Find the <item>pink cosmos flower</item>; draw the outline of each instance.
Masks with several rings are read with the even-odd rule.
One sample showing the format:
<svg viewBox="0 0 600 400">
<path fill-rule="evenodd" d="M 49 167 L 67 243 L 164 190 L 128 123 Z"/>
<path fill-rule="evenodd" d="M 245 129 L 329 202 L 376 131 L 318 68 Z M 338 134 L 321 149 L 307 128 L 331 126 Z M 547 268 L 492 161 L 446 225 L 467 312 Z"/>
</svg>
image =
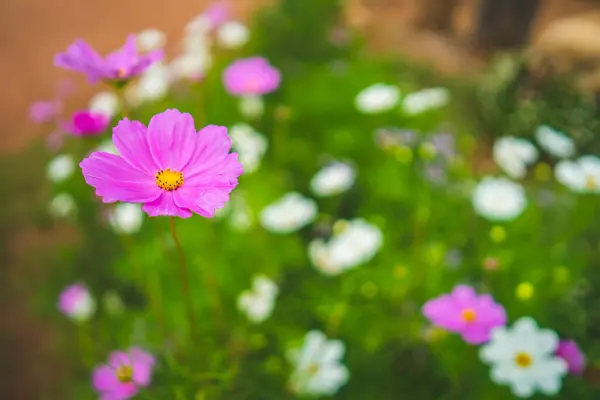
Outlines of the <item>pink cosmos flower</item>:
<svg viewBox="0 0 600 400">
<path fill-rule="evenodd" d="M 92 377 L 92 384 L 95 390 L 99 392 L 100 396 L 100 400 L 123 400 L 128 399 L 134 396 L 138 393 L 140 388 L 146 387 L 150 384 L 152 376 L 152 372 L 155 361 L 154 357 L 150 354 L 139 348 L 132 348 L 128 352 L 116 351 L 110 354 L 107 363 L 99 366 L 94 371 Z"/>
<path fill-rule="evenodd" d="M 277 69 L 270 65 L 268 61 L 260 56 L 236 60 L 226 68 L 223 74 L 224 85 L 228 93 L 237 96 L 242 96 L 261 95 L 275 91 L 279 86 L 281 78 L 280 73 Z"/>
<path fill-rule="evenodd" d="M 574 340 L 560 340 L 556 354 L 556 355 L 563 359 L 567 362 L 569 373 L 576 375 L 580 375 L 584 372 L 586 364 L 586 359 L 585 355 L 581 350 L 578 345 Z"/>
<path fill-rule="evenodd" d="M 79 321 L 84 321 L 89 319 L 95 311 L 96 305 L 95 301 L 85 285 L 81 284 L 74 284 L 69 286 L 60 294 L 59 298 L 58 307 L 61 312 L 72 319 Z"/>
<path fill-rule="evenodd" d="M 463 285 L 457 285 L 450 294 L 446 294 L 426 302 L 422 309 L 423 315 L 435 325 L 460 334 L 465 341 L 471 344 L 480 344 L 489 341 L 491 329 L 506 324 L 506 316 L 504 308 L 495 302 L 490 295 L 477 295 L 473 288 Z"/>
<path fill-rule="evenodd" d="M 194 213 L 212 219 L 216 209 L 222 208 L 229 199 L 229 194 L 238 184 L 237 179 L 243 170 L 236 153 L 230 153 L 231 141 L 225 127 L 210 125 L 197 132 L 191 115 L 174 110 L 168 110 L 154 116 L 147 127 L 138 121 L 122 120 L 113 130 L 113 142 L 120 156 L 103 152 L 94 152 L 80 163 L 85 180 L 88 184 L 96 189 L 96 193 L 106 203 L 120 202 L 143 203 L 142 210 L 150 216 L 176 216 L 189 219 Z"/>
<path fill-rule="evenodd" d="M 72 120 L 68 126 L 68 131 L 77 136 L 92 136 L 97 135 L 105 131 L 109 124 L 110 119 L 106 114 L 85 110 L 74 113 Z"/>
<path fill-rule="evenodd" d="M 31 106 L 29 110 L 29 116 L 32 122 L 39 124 L 52 121 L 59 116 L 62 111 L 62 103 L 57 100 L 52 100 L 50 101 L 40 101 L 34 102 Z"/>
<path fill-rule="evenodd" d="M 71 46 L 69 46 L 66 52 L 57 54 L 54 59 L 54 65 L 63 68 L 80 72 L 86 74 L 90 82 L 94 83 L 102 79 L 123 82 L 142 73 L 153 64 L 163 58 L 163 50 L 157 50 L 141 55 L 138 52 L 136 45 L 136 38 L 133 34 L 128 36 L 126 43 L 123 47 L 109 54 L 104 58 L 97 53 L 90 45 L 81 39 L 76 40 Z"/>
</svg>

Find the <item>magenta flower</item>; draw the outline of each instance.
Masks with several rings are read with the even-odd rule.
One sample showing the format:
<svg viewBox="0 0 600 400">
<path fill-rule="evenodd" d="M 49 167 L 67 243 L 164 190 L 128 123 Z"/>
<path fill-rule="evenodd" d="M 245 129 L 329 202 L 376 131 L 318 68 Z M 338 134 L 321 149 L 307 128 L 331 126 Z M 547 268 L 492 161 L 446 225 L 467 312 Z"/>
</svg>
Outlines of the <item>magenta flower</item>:
<svg viewBox="0 0 600 400">
<path fill-rule="evenodd" d="M 150 384 L 152 376 L 152 372 L 155 361 L 154 357 L 150 354 L 138 348 L 132 348 L 127 352 L 117 351 L 110 354 L 107 363 L 99 366 L 94 370 L 92 377 L 92 384 L 95 390 L 99 392 L 101 400 L 123 400 L 128 399 L 134 396 L 138 393 L 140 388 L 146 387 Z"/>
<path fill-rule="evenodd" d="M 422 309 L 423 315 L 435 325 L 460 334 L 465 341 L 471 344 L 480 344 L 489 341 L 491 329 L 506 324 L 506 316 L 504 308 L 495 302 L 490 295 L 477 295 L 473 288 L 463 285 L 457 285 L 450 294 L 446 294 L 426 302 Z"/>
<path fill-rule="evenodd" d="M 80 163 L 85 180 L 88 184 L 96 189 L 96 193 L 106 203 L 117 202 L 144 203 L 141 209 L 151 216 L 176 216 L 188 219 L 195 213 L 208 218 L 213 217 L 216 209 L 222 208 L 229 199 L 229 194 L 238 184 L 237 179 L 243 170 L 236 153 L 230 153 L 231 141 L 225 127 L 210 125 L 197 132 L 191 115 L 174 110 L 168 110 L 153 117 L 147 128 L 140 122 L 123 119 L 113 130 L 113 142 L 120 156 L 103 152 L 94 152 Z"/>
<path fill-rule="evenodd" d="M 557 356 L 563 359 L 567 362 L 569 373 L 576 375 L 580 375 L 584 372 L 586 364 L 586 359 L 585 355 L 581 350 L 578 345 L 574 340 L 560 340 L 556 354 Z"/>
<path fill-rule="evenodd" d="M 105 131 L 109 124 L 110 119 L 106 114 L 85 110 L 74 113 L 72 120 L 68 126 L 68 131 L 77 136 L 95 136 Z"/>
<path fill-rule="evenodd" d="M 32 122 L 39 124 L 49 122 L 53 120 L 59 116 L 62 111 L 62 103 L 56 99 L 51 101 L 38 101 L 33 103 L 30 107 L 29 112 L 29 116 Z"/>
<path fill-rule="evenodd" d="M 96 308 L 96 303 L 85 285 L 81 284 L 74 284 L 69 286 L 60 294 L 59 298 L 58 307 L 61 312 L 70 318 L 80 322 L 88 320 L 93 314 Z"/>
<path fill-rule="evenodd" d="M 230 12 L 230 6 L 228 2 L 224 1 L 219 1 L 214 3 L 209 6 L 204 13 L 205 18 L 209 21 L 211 27 L 214 28 L 218 27 L 228 21 Z"/>
<path fill-rule="evenodd" d="M 123 47 L 109 54 L 104 58 L 97 53 L 88 43 L 80 39 L 76 40 L 71 46 L 69 46 L 66 52 L 57 54 L 54 59 L 55 66 L 80 72 L 87 75 L 90 82 L 94 83 L 102 79 L 110 81 L 118 81 L 123 82 L 142 73 L 153 64 L 163 58 L 163 54 L 162 50 L 157 50 L 141 55 L 137 51 L 135 35 L 128 35 L 126 43 Z"/>
<path fill-rule="evenodd" d="M 270 65 L 268 61 L 260 56 L 236 60 L 226 68 L 223 74 L 223 79 L 225 87 L 228 93 L 237 96 L 252 96 L 261 95 L 272 92 L 278 88 L 281 78 L 280 73 L 277 69 Z"/>
</svg>

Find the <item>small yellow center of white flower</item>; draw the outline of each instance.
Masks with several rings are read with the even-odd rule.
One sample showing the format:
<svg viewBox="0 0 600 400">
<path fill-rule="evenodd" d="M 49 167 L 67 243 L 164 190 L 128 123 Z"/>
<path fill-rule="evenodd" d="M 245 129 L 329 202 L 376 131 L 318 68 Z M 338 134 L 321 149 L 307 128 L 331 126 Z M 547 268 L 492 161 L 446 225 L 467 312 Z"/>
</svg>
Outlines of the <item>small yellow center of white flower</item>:
<svg viewBox="0 0 600 400">
<path fill-rule="evenodd" d="M 521 368 L 528 368 L 532 365 L 533 361 L 533 359 L 530 354 L 529 354 L 525 352 L 519 352 L 514 356 L 514 361 L 517 366 Z"/>
<path fill-rule="evenodd" d="M 585 188 L 588 190 L 593 190 L 597 189 L 598 185 L 598 184 L 595 177 L 593 176 L 587 176 L 586 179 L 585 184 Z"/>
<path fill-rule="evenodd" d="M 463 310 L 461 314 L 464 322 L 470 323 L 474 322 L 477 318 L 477 316 L 474 310 L 470 308 L 467 308 Z"/>
<path fill-rule="evenodd" d="M 132 381 L 133 379 L 133 370 L 131 366 L 127 365 L 121 365 L 116 369 L 116 373 L 115 373 L 118 381 L 122 383 L 128 383 Z"/>
<path fill-rule="evenodd" d="M 319 372 L 320 368 L 318 364 L 314 363 L 312 364 L 310 364 L 307 368 L 307 374 L 310 376 L 314 376 Z"/>
<path fill-rule="evenodd" d="M 172 170 L 168 168 L 167 169 L 158 171 L 155 175 L 156 181 L 156 185 L 161 188 L 168 191 L 172 191 L 182 186 L 184 181 L 183 173 L 178 171 Z"/>
</svg>

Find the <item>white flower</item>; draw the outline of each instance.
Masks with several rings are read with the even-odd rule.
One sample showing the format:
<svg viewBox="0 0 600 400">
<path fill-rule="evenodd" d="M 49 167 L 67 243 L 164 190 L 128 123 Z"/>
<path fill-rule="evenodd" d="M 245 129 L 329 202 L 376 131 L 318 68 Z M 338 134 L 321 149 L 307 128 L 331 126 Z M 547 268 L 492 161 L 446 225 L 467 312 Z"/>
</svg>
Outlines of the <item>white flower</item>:
<svg viewBox="0 0 600 400">
<path fill-rule="evenodd" d="M 477 214 L 492 221 L 505 221 L 512 220 L 519 216 L 524 210 L 527 204 L 524 188 L 519 184 L 504 178 L 486 177 L 477 185 L 472 196 L 473 205 Z"/>
<path fill-rule="evenodd" d="M 164 48 L 166 41 L 166 35 L 163 31 L 156 29 L 147 29 L 140 32 L 136 35 L 136 43 L 139 51 L 144 52 L 149 52 L 154 50 L 158 50 Z"/>
<path fill-rule="evenodd" d="M 74 173 L 75 169 L 75 163 L 73 159 L 70 155 L 66 154 L 62 154 L 52 159 L 49 163 L 46 170 L 48 179 L 55 183 L 59 183 L 64 181 L 68 179 Z"/>
<path fill-rule="evenodd" d="M 188 36 L 193 34 L 200 35 L 204 35 L 208 34 L 212 27 L 210 21 L 204 14 L 200 14 L 193 18 L 185 27 L 185 31 Z"/>
<path fill-rule="evenodd" d="M 120 111 L 120 102 L 117 96 L 113 93 L 104 91 L 96 94 L 90 100 L 88 107 L 90 111 L 98 113 L 102 113 L 106 115 L 111 118 Z"/>
<path fill-rule="evenodd" d="M 580 157 L 577 161 L 570 161 L 564 160 L 559 162 L 555 167 L 555 177 L 560 183 L 566 186 L 571 190 L 578 193 L 600 193 L 600 158 L 590 155 Z"/>
<path fill-rule="evenodd" d="M 110 225 L 116 233 L 126 235 L 135 233 L 140 230 L 143 220 L 143 213 L 139 204 L 127 203 L 122 203 L 117 205 L 113 208 L 109 218 Z"/>
<path fill-rule="evenodd" d="M 565 134 L 545 125 L 542 125 L 537 128 L 535 135 L 537 141 L 542 148 L 551 155 L 558 158 L 568 158 L 574 155 L 575 151 L 575 142 Z"/>
<path fill-rule="evenodd" d="M 217 32 L 217 39 L 220 45 L 225 48 L 231 49 L 235 49 L 239 48 L 243 46 L 248 42 L 250 35 L 249 29 L 243 24 L 239 22 L 234 21 L 230 21 L 220 26 Z"/>
<path fill-rule="evenodd" d="M 249 125 L 244 123 L 240 123 L 233 126 L 228 130 L 232 141 L 233 146 L 239 155 L 239 160 L 243 165 L 245 173 L 250 173 L 254 171 L 259 167 L 261 160 L 267 149 L 268 143 L 265 137 L 261 134 L 257 132 Z"/>
<path fill-rule="evenodd" d="M 172 81 L 170 69 L 164 64 L 160 62 L 154 64 L 147 69 L 136 82 L 128 86 L 126 93 L 128 101 L 134 106 L 138 106 L 145 102 L 158 100 L 164 98 L 168 92 Z"/>
<path fill-rule="evenodd" d="M 317 214 L 317 206 L 314 200 L 304 197 L 300 194 L 295 192 L 290 192 L 285 195 L 274 203 L 264 208 L 260 215 L 260 220 L 263 227 L 271 232 L 283 234 L 293 232 L 298 230 L 312 222 L 315 218 Z"/>
<path fill-rule="evenodd" d="M 547 395 L 555 395 L 561 390 L 562 377 L 567 374 L 567 363 L 555 354 L 559 341 L 558 335 L 553 331 L 546 329 L 539 329 L 535 321 L 527 316 L 516 321 L 511 329 L 504 327 L 495 328 L 492 332 L 490 342 L 480 348 L 480 356 L 483 361 L 491 365 L 490 377 L 496 384 L 508 384 L 514 395 L 522 398 L 531 396 L 538 390 Z"/>
<path fill-rule="evenodd" d="M 334 226 L 334 234 L 328 242 L 321 239 L 316 239 L 310 242 L 308 250 L 310 259 L 316 268 L 325 275 L 337 275 L 347 270 L 369 261 L 373 258 L 380 248 L 383 241 L 383 235 L 380 229 L 376 226 L 372 225 L 361 219 L 356 219 L 349 221 L 338 221 Z"/>
<path fill-rule="evenodd" d="M 105 139 L 97 146 L 96 151 L 100 152 L 104 152 L 112 154 L 118 155 L 118 152 L 112 140 L 113 139 Z"/>
<path fill-rule="evenodd" d="M 74 198 L 70 194 L 66 193 L 60 193 L 54 197 L 51 201 L 49 205 L 49 211 L 52 216 L 56 218 L 64 218 L 72 214 L 76 211 L 76 204 Z"/>
<path fill-rule="evenodd" d="M 538 157 L 538 152 L 534 145 L 525 139 L 510 137 L 501 137 L 495 141 L 493 151 L 494 160 L 511 178 L 518 179 L 525 177 L 527 166 L 535 162 Z"/>
<path fill-rule="evenodd" d="M 261 117 L 264 112 L 264 102 L 261 96 L 242 96 L 239 101 L 238 106 L 239 106 L 239 110 L 243 117 L 247 119 L 255 119 Z"/>
<path fill-rule="evenodd" d="M 340 340 L 328 340 L 324 333 L 314 330 L 307 333 L 301 349 L 295 349 L 289 352 L 288 358 L 293 365 L 294 369 L 290 377 L 289 386 L 293 392 L 300 395 L 317 396 L 332 396 L 349 380 L 349 372 L 347 368 L 341 361 L 345 352 L 345 345 Z"/>
<path fill-rule="evenodd" d="M 170 65 L 171 72 L 174 79 L 186 79 L 197 80 L 203 78 L 206 72 L 210 67 L 212 63 L 212 59 L 209 53 L 199 52 L 190 52 L 188 53 L 184 53 L 175 58 Z"/>
<path fill-rule="evenodd" d="M 385 112 L 390 110 L 397 106 L 399 102 L 401 93 L 399 88 L 394 85 L 389 85 L 382 83 L 377 83 L 362 90 L 355 99 L 355 107 L 361 112 L 365 114 L 376 114 Z"/>
<path fill-rule="evenodd" d="M 411 93 L 406 96 L 405 97 L 402 105 L 404 112 L 410 115 L 416 115 L 435 108 L 440 108 L 444 106 L 449 102 L 450 94 L 448 90 L 440 87 L 441 88 L 430 88 Z"/>
<path fill-rule="evenodd" d="M 260 323 L 267 319 L 271 314 L 275 304 L 275 300 L 278 293 L 278 287 L 272 280 L 262 275 L 254 276 L 252 290 L 242 292 L 238 299 L 238 307 L 248 318 L 252 323 Z"/>
<path fill-rule="evenodd" d="M 340 162 L 334 162 L 320 170 L 311 180 L 310 185 L 313 192 L 318 196 L 323 197 L 335 195 L 343 192 L 347 190 L 351 187 L 355 180 L 356 173 L 354 168 L 348 164 Z"/>
</svg>

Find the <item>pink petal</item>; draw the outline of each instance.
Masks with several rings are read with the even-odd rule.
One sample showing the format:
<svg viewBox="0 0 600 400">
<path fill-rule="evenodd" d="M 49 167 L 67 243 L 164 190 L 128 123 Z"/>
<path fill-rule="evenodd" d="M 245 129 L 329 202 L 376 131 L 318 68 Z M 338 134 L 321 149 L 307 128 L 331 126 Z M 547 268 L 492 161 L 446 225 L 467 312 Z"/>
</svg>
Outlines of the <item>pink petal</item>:
<svg viewBox="0 0 600 400">
<path fill-rule="evenodd" d="M 177 110 L 172 109 L 156 115 L 150 121 L 147 132 L 147 138 L 150 151 L 158 166 L 162 169 L 170 168 L 178 171 L 182 171 L 196 151 L 197 136 L 192 116 L 186 113 L 182 113 Z"/>
<path fill-rule="evenodd" d="M 86 183 L 95 188 L 98 196 L 102 197 L 104 202 L 113 202 L 117 201 L 138 203 L 151 202 L 157 199 L 163 191 L 155 184 L 155 179 L 153 175 L 141 172 L 132 166 L 119 156 L 102 152 L 94 152 L 80 163 Z"/>
<path fill-rule="evenodd" d="M 103 365 L 96 368 L 93 373 L 92 378 L 92 384 L 95 390 L 103 392 L 112 391 L 119 383 L 115 373 L 115 369 L 107 365 Z"/>
<path fill-rule="evenodd" d="M 456 302 L 461 308 L 470 308 L 476 300 L 477 295 L 473 288 L 469 286 L 465 285 L 457 285 L 453 290 L 450 296 L 451 296 L 452 300 Z"/>
<path fill-rule="evenodd" d="M 141 362 L 146 364 L 153 365 L 155 364 L 155 358 L 149 353 L 138 347 L 134 347 L 129 350 L 129 354 L 130 358 L 136 362 Z"/>
<path fill-rule="evenodd" d="M 183 208 L 191 210 L 200 215 L 207 218 L 213 218 L 216 210 L 217 209 L 222 208 L 229 199 L 229 194 L 233 188 L 227 189 L 202 189 L 195 187 L 185 185 L 174 192 L 174 200 L 176 205 Z"/>
<path fill-rule="evenodd" d="M 140 74 L 145 71 L 148 67 L 164 58 L 164 51 L 161 49 L 155 50 L 147 53 L 139 57 L 137 64 L 133 67 L 131 71 L 131 75 L 136 75 Z"/>
<path fill-rule="evenodd" d="M 454 331 L 458 331 L 464 326 L 464 322 L 461 317 L 460 312 L 448 295 L 444 295 L 426 302 L 422 309 L 423 315 L 431 321 L 435 325 Z"/>
<path fill-rule="evenodd" d="M 126 383 L 119 383 L 116 387 L 110 394 L 114 400 L 123 400 L 128 399 L 136 395 L 139 390 L 137 386 L 131 382 Z"/>
<path fill-rule="evenodd" d="M 119 153 L 124 160 L 142 172 L 154 175 L 160 169 L 153 158 L 148 145 L 147 136 L 147 128 L 141 123 L 137 121 L 132 121 L 124 119 L 119 122 L 117 126 L 113 128 L 113 141 L 116 148 Z"/>
<path fill-rule="evenodd" d="M 195 152 L 189 163 L 185 166 L 184 173 L 184 178 L 186 183 L 190 182 L 196 176 L 202 174 L 207 174 L 220 173 L 219 169 L 214 169 L 223 162 L 228 155 L 232 145 L 231 140 L 227 133 L 227 128 L 221 126 L 209 125 L 198 132 L 196 139 L 197 143 Z"/>
<path fill-rule="evenodd" d="M 149 385 L 151 381 L 152 373 L 152 365 L 144 362 L 134 361 L 133 366 L 133 380 L 137 386 L 145 387 Z"/>
<path fill-rule="evenodd" d="M 142 210 L 152 217 L 161 216 L 171 216 L 185 218 L 189 218 L 194 214 L 188 209 L 179 207 L 174 203 L 173 192 L 164 191 L 158 198 L 151 202 L 147 202 L 142 206 Z M 180 187 L 177 191 L 181 190 Z"/>
<path fill-rule="evenodd" d="M 487 327 L 476 324 L 472 326 L 467 326 L 462 332 L 462 336 L 464 340 L 468 343 L 473 344 L 481 344 L 489 341 L 491 329 Z"/>
<path fill-rule="evenodd" d="M 238 183 L 237 179 L 243 172 L 243 166 L 238 160 L 238 153 L 230 153 L 221 162 L 214 165 L 210 169 L 194 174 L 185 175 L 184 173 L 185 182 L 184 186 L 192 186 L 206 188 L 216 187 L 225 189 L 226 188 L 234 188 Z"/>
<path fill-rule="evenodd" d="M 132 361 L 130 357 L 127 353 L 120 351 L 114 351 L 116 352 L 112 352 L 109 356 L 109 360 L 108 365 L 115 369 L 116 369 L 124 365 L 132 365 Z"/>
</svg>

